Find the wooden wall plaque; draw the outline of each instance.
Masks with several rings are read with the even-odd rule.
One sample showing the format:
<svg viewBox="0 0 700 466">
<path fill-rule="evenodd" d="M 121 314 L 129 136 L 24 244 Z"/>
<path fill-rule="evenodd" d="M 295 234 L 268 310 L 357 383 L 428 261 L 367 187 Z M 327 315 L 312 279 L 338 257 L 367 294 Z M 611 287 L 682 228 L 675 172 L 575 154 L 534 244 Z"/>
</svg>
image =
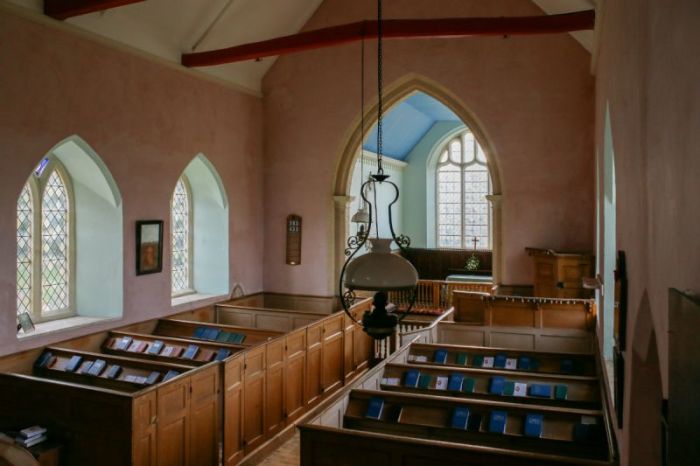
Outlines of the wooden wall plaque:
<svg viewBox="0 0 700 466">
<path fill-rule="evenodd" d="M 291 265 L 299 265 L 301 262 L 301 252 L 302 230 L 302 219 L 300 216 L 292 214 L 287 217 L 286 224 L 286 264 Z"/>
</svg>

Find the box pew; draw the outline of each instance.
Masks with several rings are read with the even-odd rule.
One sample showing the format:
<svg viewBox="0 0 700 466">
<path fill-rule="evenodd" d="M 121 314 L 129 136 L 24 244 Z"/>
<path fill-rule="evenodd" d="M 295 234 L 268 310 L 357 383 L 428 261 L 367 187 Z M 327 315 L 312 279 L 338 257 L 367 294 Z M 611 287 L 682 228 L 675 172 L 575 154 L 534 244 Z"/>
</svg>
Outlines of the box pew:
<svg viewBox="0 0 700 466">
<path fill-rule="evenodd" d="M 412 364 L 386 364 L 382 379 L 381 390 L 428 394 L 459 398 L 482 399 L 497 401 L 588 409 L 601 409 L 600 392 L 597 377 L 537 374 L 507 370 L 471 369 Z M 496 394 L 491 391 L 493 377 L 501 377 L 505 382 L 525 384 L 525 393 L 516 394 L 504 392 Z M 426 374 L 430 376 L 430 383 L 428 388 L 406 385 L 407 374 L 412 370 L 417 370 L 422 375 Z M 463 379 L 458 389 L 454 390 L 449 388 L 439 389 L 436 385 L 438 376 L 448 380 L 454 374 Z M 553 389 L 549 397 L 533 396 L 529 389 L 532 384 L 547 385 Z M 557 397 L 556 387 L 564 387 L 559 394 L 564 396 Z M 464 384 L 465 379 L 469 384 Z"/>
<path fill-rule="evenodd" d="M 72 466 L 93 465 L 165 465 L 178 463 L 184 460 L 193 465 L 215 465 L 218 459 L 218 369 L 214 364 L 196 368 L 70 349 L 52 347 L 47 349 L 57 358 L 51 367 L 38 368 L 26 363 L 22 370 L 14 373 L 0 373 L 0 390 L 3 394 L 3 401 L 0 405 L 0 429 L 12 429 L 29 424 L 40 424 L 48 427 L 50 433 L 63 443 L 63 462 Z M 115 380 L 83 373 L 70 373 L 63 370 L 72 356 L 83 357 L 83 361 L 106 360 L 105 374 L 114 363 L 123 369 Z M 128 376 L 147 376 L 152 372 L 160 372 L 159 382 L 151 385 L 127 381 Z M 161 376 L 171 369 L 181 373 L 164 383 Z"/>
<path fill-rule="evenodd" d="M 402 394 L 368 390 L 352 390 L 344 419 L 344 428 L 458 443 L 471 444 L 539 453 L 565 455 L 578 459 L 589 459 L 601 461 L 611 461 L 611 453 L 606 440 L 604 415 L 602 411 L 522 405 L 481 400 L 457 400 L 441 397 L 412 394 Z M 541 437 L 531 437 L 524 434 L 525 419 L 528 414 L 542 415 Z M 451 419 L 454 409 L 463 407 L 469 408 L 469 420 L 467 429 L 451 428 Z M 491 432 L 489 426 L 490 416 L 494 412 L 507 412 L 503 434 Z M 368 404 L 371 398 L 380 398 L 385 403 L 379 419 L 367 418 Z"/>
<path fill-rule="evenodd" d="M 549 374 L 592 376 L 597 376 L 596 363 L 593 354 L 563 353 L 530 351 L 526 351 L 504 348 L 497 348 L 463 345 L 414 343 L 410 347 L 407 359 L 409 363 L 424 364 L 430 364 L 444 366 L 465 367 L 459 360 L 460 354 L 466 356 L 466 367 L 480 368 L 484 366 L 475 366 L 475 356 L 486 357 L 494 357 L 498 355 L 503 355 L 507 358 L 516 358 L 520 364 L 522 356 L 530 358 L 530 368 L 528 369 L 518 366 L 520 371 L 535 372 Z M 443 350 L 447 353 L 445 363 L 435 362 L 436 351 Z"/>
<path fill-rule="evenodd" d="M 160 319 L 152 333 L 157 336 L 164 336 L 175 337 L 202 342 L 207 341 L 202 339 L 195 339 L 194 336 L 196 330 L 203 327 L 212 328 L 233 333 L 237 333 L 245 335 L 245 340 L 241 343 L 246 346 L 253 346 L 283 335 L 283 332 L 220 324 L 204 325 L 200 322 L 169 319 Z"/>
</svg>

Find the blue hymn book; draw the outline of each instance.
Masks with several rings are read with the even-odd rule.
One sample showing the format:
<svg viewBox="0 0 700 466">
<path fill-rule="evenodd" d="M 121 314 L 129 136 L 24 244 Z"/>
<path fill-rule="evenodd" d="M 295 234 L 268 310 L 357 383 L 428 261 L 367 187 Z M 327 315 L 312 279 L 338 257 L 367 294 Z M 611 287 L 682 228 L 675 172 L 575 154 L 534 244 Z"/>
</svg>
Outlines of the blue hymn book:
<svg viewBox="0 0 700 466">
<path fill-rule="evenodd" d="M 417 370 L 409 370 L 405 372 L 404 379 L 404 386 L 413 388 L 417 387 L 420 374 L 421 373 Z"/>
<path fill-rule="evenodd" d="M 525 420 L 524 435 L 530 437 L 541 437 L 542 433 L 543 425 L 543 414 L 527 414 Z"/>
<path fill-rule="evenodd" d="M 456 429 L 467 430 L 468 423 L 469 417 L 469 407 L 456 407 L 453 411 L 451 421 L 451 427 Z"/>
<path fill-rule="evenodd" d="M 453 391 L 460 391 L 462 387 L 463 377 L 463 375 L 458 373 L 452 373 L 449 378 L 448 386 L 448 390 Z"/>
<path fill-rule="evenodd" d="M 505 429 L 507 417 L 507 413 L 504 411 L 493 411 L 490 413 L 489 426 L 489 432 L 496 433 L 505 433 Z"/>
<path fill-rule="evenodd" d="M 494 363 L 494 367 L 497 368 L 505 368 L 507 358 L 505 354 L 498 354 L 495 356 Z"/>
<path fill-rule="evenodd" d="M 447 360 L 447 354 L 448 354 L 447 350 L 443 349 L 439 349 L 435 351 L 434 356 L 434 362 L 437 363 L 441 364 L 445 364 Z"/>
<path fill-rule="evenodd" d="M 384 399 L 377 397 L 371 397 L 368 402 L 367 410 L 365 416 L 365 417 L 380 420 L 384 405 Z"/>
<path fill-rule="evenodd" d="M 505 387 L 505 377 L 496 376 L 491 378 L 490 383 L 489 393 L 496 395 L 502 395 Z"/>
</svg>

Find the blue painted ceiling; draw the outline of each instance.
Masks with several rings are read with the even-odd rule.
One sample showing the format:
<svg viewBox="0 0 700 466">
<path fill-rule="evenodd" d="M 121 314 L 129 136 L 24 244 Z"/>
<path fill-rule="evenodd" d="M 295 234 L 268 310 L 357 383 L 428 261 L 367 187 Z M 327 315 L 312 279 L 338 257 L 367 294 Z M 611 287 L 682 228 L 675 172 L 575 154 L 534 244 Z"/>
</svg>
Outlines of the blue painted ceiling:
<svg viewBox="0 0 700 466">
<path fill-rule="evenodd" d="M 460 121 L 459 117 L 446 106 L 432 97 L 422 92 L 415 92 L 392 108 L 383 118 L 383 154 L 399 160 L 404 160 L 411 151 L 437 121 Z M 363 148 L 373 152 L 377 152 L 377 130 L 375 124 L 365 140 Z"/>
</svg>

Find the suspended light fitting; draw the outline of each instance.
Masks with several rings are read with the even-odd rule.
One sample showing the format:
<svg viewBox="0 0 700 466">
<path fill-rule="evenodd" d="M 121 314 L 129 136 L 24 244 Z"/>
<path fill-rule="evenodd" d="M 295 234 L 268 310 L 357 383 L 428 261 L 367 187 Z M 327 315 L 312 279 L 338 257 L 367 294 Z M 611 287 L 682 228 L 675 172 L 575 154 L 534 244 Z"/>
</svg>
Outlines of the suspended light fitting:
<svg viewBox="0 0 700 466">
<path fill-rule="evenodd" d="M 377 68 L 378 82 L 377 158 L 378 170 L 362 183 L 360 193 L 365 211 L 359 210 L 353 217 L 353 221 L 366 218 L 366 229 L 362 235 L 352 236 L 348 239 L 348 246 L 345 252 L 347 258 L 340 273 L 339 292 L 344 310 L 355 321 L 349 309 L 356 299 L 356 291 L 370 291 L 375 292 L 372 309 L 363 315 L 362 324 L 364 331 L 376 339 L 383 339 L 395 333 L 400 318 L 387 309 L 389 291 L 404 291 L 409 293 L 409 305 L 402 317 L 407 316 L 415 301 L 418 279 L 418 274 L 413 265 L 401 256 L 391 253 L 391 243 L 395 242 L 403 252 L 410 244 L 410 239 L 404 235 L 397 236 L 394 230 L 392 219 L 392 207 L 399 199 L 398 185 L 388 180 L 390 176 L 384 173 L 382 162 L 383 153 L 383 92 L 382 15 L 382 0 L 378 0 L 378 28 L 377 32 L 378 62 Z M 394 198 L 387 206 L 387 211 L 391 238 L 379 238 L 379 227 L 375 225 L 376 237 L 369 239 L 375 214 L 379 218 L 376 191 L 377 184 L 385 184 L 394 189 Z M 357 253 L 369 241 L 369 252 L 356 258 Z M 370 202 L 366 195 L 369 190 L 374 190 L 375 203 Z M 361 141 L 364 136 L 364 106 L 362 116 Z M 362 103 L 364 105 L 364 69 L 362 79 L 363 86 Z M 362 141 L 360 147 L 362 157 Z"/>
</svg>

